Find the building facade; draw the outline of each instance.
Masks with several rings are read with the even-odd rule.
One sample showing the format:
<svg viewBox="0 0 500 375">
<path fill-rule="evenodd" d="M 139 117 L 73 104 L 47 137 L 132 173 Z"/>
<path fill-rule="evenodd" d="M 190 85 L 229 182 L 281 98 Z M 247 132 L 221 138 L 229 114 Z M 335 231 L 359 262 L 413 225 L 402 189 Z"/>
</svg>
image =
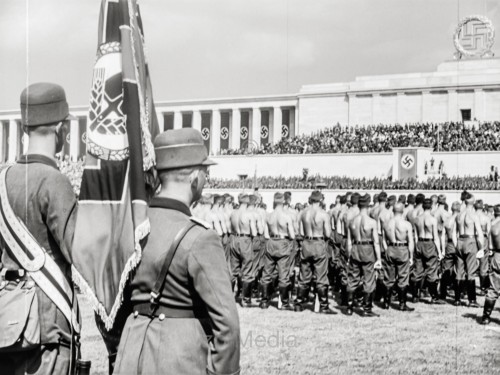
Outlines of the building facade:
<svg viewBox="0 0 500 375">
<path fill-rule="evenodd" d="M 273 96 L 177 101 L 160 101 L 155 103 L 160 129 L 164 130 L 191 127 L 201 131 L 207 147 L 213 155 L 223 153 L 229 149 L 254 148 L 300 134 L 308 134 L 336 124 L 347 126 L 375 124 L 395 124 L 458 121 L 500 121 L 500 59 L 492 57 L 449 61 L 441 63 L 435 72 L 356 77 L 355 81 L 344 83 L 306 85 L 296 94 Z M 19 110 L 0 111 L 0 162 L 14 161 L 27 148 L 27 138 L 23 136 Z M 71 123 L 71 129 L 64 152 L 75 160 L 85 154 L 85 132 L 87 120 L 87 106 L 71 107 L 71 112 L 79 119 Z"/>
</svg>

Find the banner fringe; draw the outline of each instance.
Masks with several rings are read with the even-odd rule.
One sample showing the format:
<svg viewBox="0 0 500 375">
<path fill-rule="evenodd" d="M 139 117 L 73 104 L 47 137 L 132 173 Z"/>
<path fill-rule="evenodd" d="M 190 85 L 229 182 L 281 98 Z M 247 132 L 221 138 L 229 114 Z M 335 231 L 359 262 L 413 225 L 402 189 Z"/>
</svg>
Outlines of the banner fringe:
<svg viewBox="0 0 500 375">
<path fill-rule="evenodd" d="M 106 330 L 110 331 L 112 328 L 118 311 L 122 304 L 123 298 L 123 293 L 131 272 L 134 271 L 140 262 L 142 257 L 142 249 L 140 243 L 140 241 L 150 233 L 150 224 L 149 219 L 147 219 L 137 227 L 134 234 L 135 242 L 134 254 L 128 259 L 121 276 L 119 286 L 119 290 L 116 296 L 113 306 L 109 315 L 106 312 L 106 310 L 102 303 L 98 300 L 88 283 L 75 267 L 72 264 L 72 280 L 77 285 L 81 292 L 90 302 L 93 309 L 103 322 Z"/>
</svg>

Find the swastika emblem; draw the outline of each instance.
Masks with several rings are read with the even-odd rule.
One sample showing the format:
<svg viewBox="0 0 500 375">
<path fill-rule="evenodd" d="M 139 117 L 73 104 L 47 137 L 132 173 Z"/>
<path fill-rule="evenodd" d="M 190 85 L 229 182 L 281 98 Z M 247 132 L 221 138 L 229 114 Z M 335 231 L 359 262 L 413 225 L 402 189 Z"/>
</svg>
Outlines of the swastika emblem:
<svg viewBox="0 0 500 375">
<path fill-rule="evenodd" d="M 288 125 L 284 124 L 282 126 L 282 130 L 281 134 L 283 138 L 287 138 L 289 134 L 289 130 Z"/>
<path fill-rule="evenodd" d="M 203 128 L 201 132 L 202 136 L 202 137 L 205 141 L 209 139 L 210 137 L 210 130 L 207 128 Z"/>
<path fill-rule="evenodd" d="M 494 29 L 492 23 L 488 18 L 481 16 L 472 16 L 468 17 L 465 17 L 459 24 L 454 34 L 454 43 L 458 52 L 455 56 L 459 58 L 463 56 L 474 57 L 480 57 L 485 56 L 489 57 L 493 56 L 491 49 L 494 42 Z"/>
<path fill-rule="evenodd" d="M 67 134 L 66 137 L 66 141 L 69 145 L 70 143 L 70 134 Z"/>
<path fill-rule="evenodd" d="M 412 154 L 406 154 L 402 156 L 401 161 L 401 165 L 404 169 L 408 170 L 412 168 L 415 164 L 415 160 Z"/>
<path fill-rule="evenodd" d="M 85 145 L 87 142 L 87 137 L 86 132 L 83 132 L 81 138 L 82 141 Z"/>
<path fill-rule="evenodd" d="M 261 138 L 265 139 L 267 138 L 269 134 L 269 130 L 267 126 L 266 125 L 262 125 L 261 128 Z"/>
<path fill-rule="evenodd" d="M 229 129 L 226 127 L 222 127 L 221 130 L 221 139 L 226 140 L 228 139 L 229 135 Z"/>
<path fill-rule="evenodd" d="M 241 140 L 242 139 L 247 139 L 248 135 L 248 128 L 246 127 L 242 127 L 240 131 Z"/>
</svg>

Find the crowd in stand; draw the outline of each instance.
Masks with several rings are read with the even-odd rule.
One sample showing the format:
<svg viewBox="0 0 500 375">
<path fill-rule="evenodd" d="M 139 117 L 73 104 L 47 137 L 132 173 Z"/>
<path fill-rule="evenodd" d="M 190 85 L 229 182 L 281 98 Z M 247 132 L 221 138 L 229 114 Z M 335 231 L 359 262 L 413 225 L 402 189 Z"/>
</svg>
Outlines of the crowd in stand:
<svg viewBox="0 0 500 375">
<path fill-rule="evenodd" d="M 294 137 L 281 139 L 278 143 L 274 144 L 267 143 L 251 152 L 259 154 L 301 154 L 324 153 L 372 153 L 389 152 L 395 147 L 431 147 L 436 151 L 495 151 L 500 149 L 500 121 L 476 123 L 472 125 L 466 125 L 460 122 L 449 122 L 437 124 L 431 123 L 422 123 L 399 125 L 376 125 L 347 127 L 338 125 L 307 135 L 299 135 Z M 249 151 L 244 149 L 222 150 L 222 154 L 230 155 L 241 154 Z"/>
<path fill-rule="evenodd" d="M 81 159 L 75 162 L 70 160 L 69 156 L 67 154 L 66 156 L 59 158 L 58 161 L 59 168 L 63 174 L 64 174 L 68 177 L 77 197 L 80 191 L 80 187 L 83 171 L 84 163 L 84 159 Z"/>
<path fill-rule="evenodd" d="M 393 181 L 389 179 L 377 178 L 355 178 L 335 176 L 318 176 L 305 179 L 302 177 L 263 176 L 258 178 L 254 181 L 246 181 L 246 187 L 253 186 L 257 186 L 262 189 L 313 189 L 318 188 L 331 189 L 380 190 L 384 189 L 389 190 L 495 190 L 499 189 L 498 182 L 487 179 L 483 176 L 451 177 L 432 177 L 427 179 L 427 181 L 418 181 L 415 179 L 404 179 Z M 244 182 L 236 179 L 221 179 L 211 178 L 206 187 L 217 189 L 235 189 L 242 188 Z"/>
</svg>

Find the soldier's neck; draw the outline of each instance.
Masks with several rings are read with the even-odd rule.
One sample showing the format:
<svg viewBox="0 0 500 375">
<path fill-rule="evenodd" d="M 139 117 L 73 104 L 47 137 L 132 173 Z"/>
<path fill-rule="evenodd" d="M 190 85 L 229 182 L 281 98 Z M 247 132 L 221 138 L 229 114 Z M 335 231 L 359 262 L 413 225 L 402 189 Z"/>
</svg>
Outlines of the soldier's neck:
<svg viewBox="0 0 500 375">
<path fill-rule="evenodd" d="M 53 139 L 48 139 L 45 137 L 30 137 L 27 154 L 36 154 L 43 155 L 55 160 L 56 148 L 55 143 Z"/>
<path fill-rule="evenodd" d="M 158 194 L 158 197 L 163 198 L 167 198 L 179 201 L 183 203 L 190 208 L 192 201 L 193 197 L 191 191 L 191 187 L 173 183 L 168 185 L 164 187 L 163 186 Z"/>
</svg>

